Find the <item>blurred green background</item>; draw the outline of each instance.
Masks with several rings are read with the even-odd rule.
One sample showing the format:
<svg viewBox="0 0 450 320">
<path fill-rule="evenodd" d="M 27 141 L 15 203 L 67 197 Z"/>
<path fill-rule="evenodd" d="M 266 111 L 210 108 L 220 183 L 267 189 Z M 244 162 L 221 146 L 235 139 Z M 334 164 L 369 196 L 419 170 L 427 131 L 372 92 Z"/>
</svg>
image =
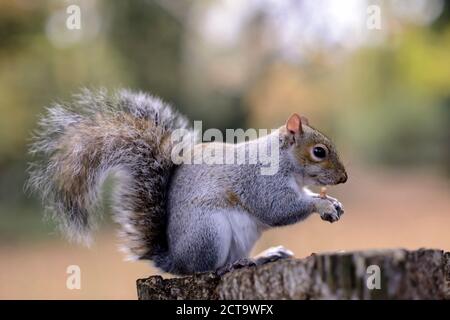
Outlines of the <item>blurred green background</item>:
<svg viewBox="0 0 450 320">
<path fill-rule="evenodd" d="M 68 292 L 47 282 L 33 289 L 14 284 L 10 272 L 18 268 L 26 273 L 25 261 L 35 261 L 29 268 L 41 271 L 44 278 L 49 275 L 48 265 L 53 258 L 91 254 L 81 248 L 66 244 L 53 231 L 53 225 L 42 221 L 42 207 L 37 199 L 23 192 L 28 161 L 27 145 L 39 113 L 54 100 L 66 100 L 81 87 L 131 88 L 156 94 L 174 105 L 193 120 L 204 120 L 203 128 L 275 128 L 282 124 L 291 112 L 297 112 L 307 116 L 311 122 L 336 140 L 346 162 L 350 176 L 349 184 L 336 188 L 337 194 L 344 198 L 349 222 L 331 233 L 318 222 L 265 237 L 259 246 L 296 242 L 286 234 L 318 228 L 313 237 L 327 233 L 328 238 L 316 243 L 299 244 L 299 257 L 318 250 L 346 249 L 391 246 L 425 246 L 450 247 L 450 238 L 448 234 L 450 157 L 450 2 L 417 0 L 378 1 L 224 0 L 173 1 L 167 0 L 103 1 L 52 1 L 0 0 L 0 270 L 4 278 L 0 280 L 0 297 L 89 297 L 133 297 L 133 282 L 137 274 L 147 275 L 149 268 L 140 266 L 127 273 L 128 289 L 116 293 L 102 282 L 81 293 Z M 77 4 L 81 10 L 81 30 L 69 30 L 66 26 L 67 6 Z M 370 29 L 366 26 L 371 4 L 380 7 L 381 29 Z M 102 247 L 96 251 L 111 252 L 114 258 L 97 257 L 97 277 L 106 261 L 119 265 L 115 251 Z M 107 226 L 99 243 L 109 247 L 112 237 Z M 414 222 L 406 229 L 404 222 L 409 218 Z M 422 208 L 433 210 L 424 214 Z"/>
</svg>

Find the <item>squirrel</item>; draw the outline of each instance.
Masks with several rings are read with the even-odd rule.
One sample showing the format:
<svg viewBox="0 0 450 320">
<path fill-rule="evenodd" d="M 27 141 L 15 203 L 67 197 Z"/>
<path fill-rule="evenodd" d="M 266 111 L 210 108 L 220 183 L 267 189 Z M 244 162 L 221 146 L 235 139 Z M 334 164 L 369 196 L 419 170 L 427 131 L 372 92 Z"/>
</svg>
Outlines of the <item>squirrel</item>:
<svg viewBox="0 0 450 320">
<path fill-rule="evenodd" d="M 124 250 L 130 260 L 150 260 L 162 271 L 179 275 L 210 271 L 222 273 L 247 265 L 255 265 L 293 256 L 292 252 L 280 246 L 267 250 L 253 259 L 247 256 L 264 230 L 275 227 L 290 225 L 303 220 L 313 213 L 319 213 L 322 219 L 331 222 L 338 221 L 344 211 L 341 202 L 327 195 L 313 193 L 306 187 L 312 185 L 333 185 L 347 182 L 347 173 L 331 140 L 309 124 L 307 119 L 296 114 L 291 115 L 285 124 L 271 133 L 252 141 L 218 145 L 231 150 L 245 150 L 250 144 L 262 145 L 274 138 L 278 141 L 279 168 L 274 175 L 262 175 L 259 170 L 262 163 L 246 164 L 174 164 L 171 154 L 176 145 L 171 136 L 177 129 L 184 129 L 195 143 L 191 147 L 195 150 L 204 148 L 205 144 L 197 141 L 187 119 L 162 100 L 149 94 L 127 90 L 118 90 L 111 94 L 106 89 L 94 90 L 84 89 L 69 103 L 54 103 L 41 118 L 30 146 L 30 152 L 36 159 L 30 164 L 28 186 L 40 195 L 46 208 L 69 239 L 90 244 L 92 233 L 102 212 L 102 186 L 108 177 L 112 177 L 112 200 L 111 209 L 114 221 L 118 222 Z"/>
</svg>

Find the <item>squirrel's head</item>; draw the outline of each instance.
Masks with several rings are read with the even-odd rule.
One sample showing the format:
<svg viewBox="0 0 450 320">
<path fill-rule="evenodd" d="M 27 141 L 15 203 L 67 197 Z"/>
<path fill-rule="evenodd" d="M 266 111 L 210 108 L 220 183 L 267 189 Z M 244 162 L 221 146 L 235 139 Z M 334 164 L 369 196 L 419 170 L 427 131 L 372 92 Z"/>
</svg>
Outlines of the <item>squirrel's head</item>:
<svg viewBox="0 0 450 320">
<path fill-rule="evenodd" d="M 347 182 L 347 174 L 345 168 L 340 159 L 335 146 L 328 137 L 310 126 L 307 119 L 296 114 L 292 114 L 284 126 L 279 130 L 293 162 L 295 166 L 299 166 L 303 174 L 303 178 L 306 185 L 333 185 Z"/>
</svg>

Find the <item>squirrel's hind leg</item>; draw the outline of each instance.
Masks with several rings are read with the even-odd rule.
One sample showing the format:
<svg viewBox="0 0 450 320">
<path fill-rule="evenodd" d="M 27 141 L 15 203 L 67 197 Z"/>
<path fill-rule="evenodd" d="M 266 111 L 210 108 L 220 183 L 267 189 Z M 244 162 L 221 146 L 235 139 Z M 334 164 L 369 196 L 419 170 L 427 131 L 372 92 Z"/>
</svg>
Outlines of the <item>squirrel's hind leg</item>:
<svg viewBox="0 0 450 320">
<path fill-rule="evenodd" d="M 255 260 L 251 258 L 242 258 L 235 261 L 236 262 L 229 263 L 221 267 L 216 270 L 216 274 L 220 276 L 226 273 L 239 269 L 246 267 L 255 266 L 256 264 Z"/>
<path fill-rule="evenodd" d="M 217 275 L 222 275 L 229 272 L 246 267 L 263 265 L 264 264 L 282 259 L 286 259 L 291 258 L 294 256 L 293 252 L 287 249 L 282 246 L 275 246 L 277 247 L 272 247 L 262 252 L 253 258 L 243 258 L 236 261 L 228 264 L 216 270 Z"/>
<path fill-rule="evenodd" d="M 231 238 L 231 232 L 227 223 L 223 223 L 222 219 L 217 214 L 213 214 L 199 210 L 191 210 L 188 212 L 183 212 L 182 218 L 175 218 L 170 221 L 169 226 L 169 248 L 173 269 L 168 272 L 179 274 L 190 274 L 200 272 L 214 271 L 220 266 L 226 263 L 230 248 Z"/>
</svg>

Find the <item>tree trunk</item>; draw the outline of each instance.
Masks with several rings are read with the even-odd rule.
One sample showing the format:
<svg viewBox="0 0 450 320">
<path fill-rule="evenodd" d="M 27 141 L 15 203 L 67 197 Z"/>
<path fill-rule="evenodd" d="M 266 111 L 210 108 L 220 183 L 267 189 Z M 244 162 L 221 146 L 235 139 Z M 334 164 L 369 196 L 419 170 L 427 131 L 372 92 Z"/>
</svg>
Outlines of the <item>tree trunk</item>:
<svg viewBox="0 0 450 320">
<path fill-rule="evenodd" d="M 422 249 L 414 251 L 397 250 L 366 251 L 312 255 L 304 259 L 292 259 L 282 260 L 255 267 L 247 267 L 230 272 L 220 277 L 213 273 L 202 273 L 187 277 L 164 279 L 160 276 L 152 276 L 146 279 L 137 280 L 138 298 L 143 300 L 152 299 L 450 299 L 450 253 L 439 250 L 428 250 Z"/>
</svg>

